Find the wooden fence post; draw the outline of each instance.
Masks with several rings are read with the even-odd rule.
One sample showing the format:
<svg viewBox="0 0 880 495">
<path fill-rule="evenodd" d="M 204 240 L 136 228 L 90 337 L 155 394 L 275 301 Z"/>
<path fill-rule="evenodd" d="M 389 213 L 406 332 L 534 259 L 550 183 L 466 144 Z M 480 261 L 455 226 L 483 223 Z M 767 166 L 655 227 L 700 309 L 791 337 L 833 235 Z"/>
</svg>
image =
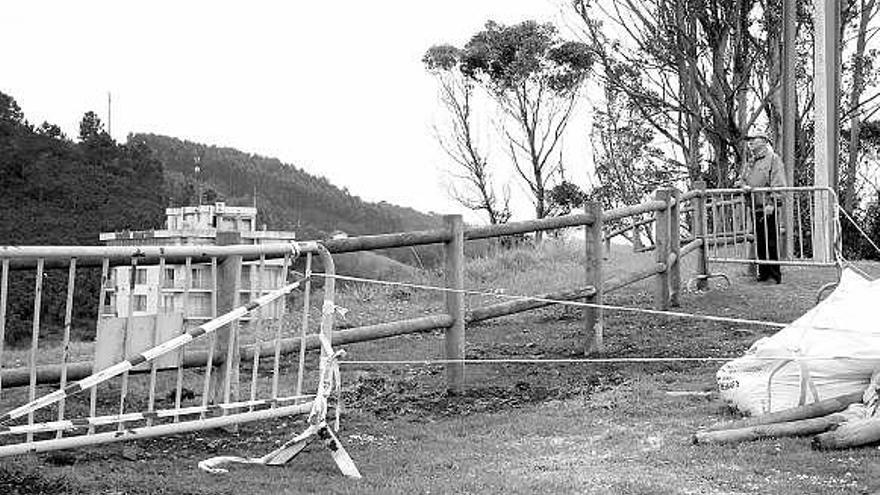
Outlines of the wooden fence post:
<svg viewBox="0 0 880 495">
<path fill-rule="evenodd" d="M 674 261 L 668 263 L 670 291 L 670 296 L 669 303 L 672 307 L 676 307 L 680 306 L 680 296 L 681 278 L 680 274 L 681 260 L 680 250 L 681 246 L 680 219 L 680 192 L 674 188 L 670 190 L 672 203 L 669 208 L 669 247 L 670 255 L 668 259 L 675 257 Z"/>
<path fill-rule="evenodd" d="M 662 310 L 668 309 L 669 305 L 669 281 L 670 267 L 668 266 L 670 247 L 669 235 L 670 231 L 669 225 L 670 215 L 669 201 L 671 197 L 669 189 L 658 189 L 655 193 L 655 199 L 664 202 L 667 206 L 660 210 L 655 212 L 655 259 L 658 264 L 662 264 L 666 268 L 661 272 L 659 272 L 655 278 L 654 303 L 655 309 Z"/>
<path fill-rule="evenodd" d="M 697 254 L 696 279 L 696 286 L 698 290 L 705 290 L 708 286 L 708 255 L 707 234 L 706 201 L 706 185 L 705 181 L 695 181 L 692 186 L 695 190 L 700 191 L 700 194 L 694 198 L 693 230 L 695 239 L 701 239 L 702 243 Z"/>
<path fill-rule="evenodd" d="M 585 204 L 585 213 L 594 217 L 592 224 L 586 225 L 585 254 L 586 284 L 595 287 L 595 294 L 586 298 L 586 303 L 603 304 L 603 294 L 602 289 L 603 283 L 602 268 L 603 252 L 602 231 L 603 225 L 601 203 L 592 201 Z M 603 308 L 587 307 L 585 311 L 585 317 L 587 336 L 585 351 L 586 355 L 603 352 L 604 348 L 603 337 Z"/>
<path fill-rule="evenodd" d="M 212 374 L 211 394 L 212 402 L 216 404 L 238 400 L 240 361 L 240 353 L 238 336 L 239 322 L 235 321 L 217 330 L 216 346 L 214 355 L 221 357 L 223 361 L 218 370 Z M 239 306 L 240 298 L 242 262 L 242 256 L 227 256 L 220 261 L 217 272 L 218 280 L 216 284 L 218 290 L 217 299 L 217 314 L 224 314 Z M 232 245 L 241 243 L 240 233 L 235 231 L 217 232 L 217 245 Z"/>
<path fill-rule="evenodd" d="M 453 324 L 446 330 L 445 339 L 445 355 L 447 360 L 463 360 L 465 356 L 465 304 L 463 291 L 464 287 L 464 228 L 462 215 L 445 215 L 444 221 L 451 235 L 450 240 L 445 243 L 445 269 L 446 287 L 458 292 L 447 292 L 445 297 L 446 311 L 453 319 Z M 461 393 L 464 389 L 465 366 L 463 362 L 452 362 L 446 364 L 447 390 L 452 393 Z"/>
</svg>

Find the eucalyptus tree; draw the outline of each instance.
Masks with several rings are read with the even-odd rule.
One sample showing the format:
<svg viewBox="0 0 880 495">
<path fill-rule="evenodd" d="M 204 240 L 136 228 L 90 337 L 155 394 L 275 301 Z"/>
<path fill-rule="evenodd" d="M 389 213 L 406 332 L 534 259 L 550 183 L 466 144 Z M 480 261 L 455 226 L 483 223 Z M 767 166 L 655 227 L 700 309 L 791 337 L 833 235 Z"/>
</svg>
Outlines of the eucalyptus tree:
<svg viewBox="0 0 880 495">
<path fill-rule="evenodd" d="M 586 43 L 562 40 L 555 26 L 530 20 L 509 26 L 489 21 L 482 30 L 473 35 L 462 51 L 461 71 L 484 89 L 501 110 L 500 131 L 516 172 L 530 194 L 536 218 L 543 218 L 549 214 L 547 192 L 554 179 L 561 171 L 562 161 L 551 159 L 558 155 L 566 129 L 571 119 L 592 65 L 592 56 Z"/>
<path fill-rule="evenodd" d="M 472 210 L 485 212 L 491 225 L 505 223 L 511 216 L 509 204 L 509 190 L 504 190 L 501 195 L 497 194 L 488 162 L 488 150 L 483 149 L 478 142 L 476 121 L 479 117 L 475 111 L 476 90 L 475 81 L 462 72 L 462 50 L 450 45 L 435 45 L 428 49 L 422 59 L 427 71 L 437 79 L 440 101 L 449 115 L 448 125 L 442 129 L 435 126 L 435 135 L 439 144 L 455 165 L 450 174 L 454 180 L 450 188 L 452 196 L 457 202 Z"/>
</svg>

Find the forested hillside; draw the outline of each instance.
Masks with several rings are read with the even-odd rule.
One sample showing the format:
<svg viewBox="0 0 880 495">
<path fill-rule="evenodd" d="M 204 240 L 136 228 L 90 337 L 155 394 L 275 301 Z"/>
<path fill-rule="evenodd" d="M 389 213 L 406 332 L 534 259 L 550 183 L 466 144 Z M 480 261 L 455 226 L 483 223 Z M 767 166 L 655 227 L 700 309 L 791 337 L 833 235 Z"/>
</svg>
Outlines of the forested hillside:
<svg viewBox="0 0 880 495">
<path fill-rule="evenodd" d="M 435 217 L 385 203 L 368 203 L 329 183 L 326 179 L 312 176 L 292 165 L 231 149 L 202 145 L 168 137 L 145 134 L 132 135 L 126 144 L 118 144 L 105 131 L 99 118 L 91 111 L 83 117 L 76 140 L 62 134 L 58 126 L 45 122 L 37 127 L 25 120 L 24 113 L 12 97 L 0 92 L 0 224 L 0 245 L 98 245 L 100 232 L 162 228 L 165 207 L 196 203 L 200 191 L 204 201 L 224 200 L 233 205 L 251 205 L 256 195 L 260 221 L 275 230 L 295 230 L 300 239 L 320 239 L 339 229 L 353 235 L 431 228 L 439 223 Z M 12 273 L 10 280 L 10 295 L 7 307 L 6 341 L 14 343 L 28 338 L 33 314 L 34 271 Z M 44 332 L 58 332 L 64 311 L 67 270 L 50 270 L 45 275 L 41 316 Z M 86 332 L 93 330 L 100 276 L 93 270 L 80 270 L 77 282 L 74 317 Z M 413 250 L 399 250 L 387 253 L 404 262 L 432 264 L 440 257 L 437 249 L 422 249 L 416 261 Z"/>
<path fill-rule="evenodd" d="M 3 193 L 0 197 L 0 238 L 4 244 L 97 244 L 99 231 L 119 229 L 152 228 L 162 224 L 164 203 L 163 191 L 164 183 L 161 165 L 142 145 L 118 145 L 104 132 L 100 122 L 94 114 L 87 114 L 81 124 L 79 143 L 62 135 L 59 127 L 45 123 L 37 128 L 25 121 L 22 112 L 12 98 L 0 92 L 0 189 Z"/>
<path fill-rule="evenodd" d="M 75 142 L 63 135 L 57 126 L 46 123 L 36 127 L 26 121 L 13 97 L 0 93 L 0 209 L 0 245 L 94 245 L 99 243 L 98 232 L 110 230 L 154 228 L 162 224 L 164 203 L 162 166 L 141 144 L 122 145 L 115 143 L 103 129 L 99 119 L 92 113 L 87 113 L 81 122 L 79 140 Z M 10 278 L 10 296 L 8 300 L 6 334 L 7 341 L 14 342 L 28 335 L 33 312 L 34 272 L 13 272 Z M 51 332 L 59 327 L 64 313 L 66 270 L 51 270 L 45 273 L 41 311 L 44 328 Z M 96 314 L 99 276 L 94 270 L 79 270 L 73 318 L 93 328 Z"/>
<path fill-rule="evenodd" d="M 297 231 L 300 238 L 322 238 L 339 229 L 351 235 L 382 233 L 430 228 L 439 225 L 438 219 L 415 210 L 382 203 L 367 202 L 332 184 L 326 178 L 313 176 L 293 165 L 283 163 L 277 159 L 248 154 L 235 149 L 210 146 L 152 134 L 137 134 L 129 137 L 129 146 L 147 146 L 165 169 L 168 198 L 171 203 L 192 203 L 196 200 L 195 191 L 201 190 L 205 200 L 219 198 L 236 205 L 251 205 L 255 194 L 260 218 L 271 229 Z"/>
</svg>

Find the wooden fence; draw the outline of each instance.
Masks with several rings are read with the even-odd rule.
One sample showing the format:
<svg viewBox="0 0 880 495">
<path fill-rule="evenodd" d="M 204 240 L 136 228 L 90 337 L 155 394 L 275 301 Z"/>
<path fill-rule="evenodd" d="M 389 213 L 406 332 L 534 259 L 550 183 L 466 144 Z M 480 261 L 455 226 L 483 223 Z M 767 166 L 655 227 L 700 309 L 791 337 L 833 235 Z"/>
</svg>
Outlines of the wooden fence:
<svg viewBox="0 0 880 495">
<path fill-rule="evenodd" d="M 445 314 L 404 320 L 336 331 L 332 335 L 334 345 L 369 341 L 394 336 L 441 329 L 445 330 L 445 358 L 455 362 L 447 365 L 447 386 L 452 391 L 460 391 L 464 386 L 465 333 L 468 324 L 550 305 L 552 301 L 580 300 L 601 306 L 605 295 L 646 279 L 654 278 L 654 307 L 661 310 L 678 304 L 681 288 L 680 259 L 690 253 L 698 253 L 697 276 L 706 275 L 705 222 L 700 219 L 702 194 L 699 189 L 682 194 L 673 189 L 660 189 L 652 200 L 638 205 L 602 211 L 598 203 L 587 203 L 583 212 L 556 217 L 488 226 L 465 227 L 459 215 L 445 216 L 445 226 L 437 229 L 326 240 L 322 243 L 331 254 L 435 244 L 443 244 L 445 253 Z M 464 246 L 468 241 L 554 230 L 573 227 L 585 228 L 585 286 L 535 296 L 536 300 L 514 300 L 466 310 L 464 302 Z M 193 252 L 193 246 L 89 247 L 7 247 L 0 247 L 4 281 L 9 271 L 31 269 L 42 263 L 43 268 L 68 266 L 74 258 L 78 267 L 104 267 L 126 264 L 136 260 L 138 266 L 163 263 L 214 263 L 222 268 L 230 259 L 234 263 L 284 256 L 284 246 L 198 246 L 198 252 Z M 654 264 L 647 269 L 603 280 L 603 223 L 652 213 L 656 246 Z M 82 378 L 89 375 L 94 367 L 92 362 L 66 362 L 61 364 L 4 369 L 0 378 L 3 387 L 32 386 Z M 301 348 L 319 349 L 317 335 L 305 335 L 236 349 L 239 354 L 230 356 L 235 361 L 271 359 L 273 355 L 299 352 Z M 585 332 L 584 353 L 594 354 L 603 352 L 604 319 L 602 307 L 586 307 L 584 318 Z M 178 368 L 205 367 L 209 363 L 222 367 L 227 358 L 224 352 L 193 349 L 182 354 Z M 681 219 L 683 203 L 687 203 L 686 211 L 697 212 L 688 216 L 693 236 L 682 245 Z M 221 276 L 219 300 L 239 289 L 234 276 Z M 5 317 L 0 308 L 0 339 Z M 131 370 L 137 374 L 151 370 Z"/>
</svg>

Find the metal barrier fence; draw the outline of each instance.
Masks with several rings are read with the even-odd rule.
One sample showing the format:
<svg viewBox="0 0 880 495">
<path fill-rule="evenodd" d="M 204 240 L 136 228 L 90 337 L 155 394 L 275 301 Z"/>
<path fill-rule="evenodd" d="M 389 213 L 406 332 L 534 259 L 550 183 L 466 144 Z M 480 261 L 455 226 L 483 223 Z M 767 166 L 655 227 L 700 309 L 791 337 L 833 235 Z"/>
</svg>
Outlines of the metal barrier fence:
<svg viewBox="0 0 880 495">
<path fill-rule="evenodd" d="M 306 359 L 306 338 L 310 332 L 310 273 L 313 253 L 321 257 L 324 271 L 333 274 L 333 261 L 326 248 L 316 243 L 213 246 L 71 247 L 0 247 L 0 371 L 0 421 L 0 456 L 51 450 L 190 431 L 310 411 L 311 382 L 317 380 L 317 363 Z M 77 284 L 89 269 L 101 271 L 95 344 L 71 345 L 72 316 Z M 5 333 L 11 327 L 6 305 L 10 299 L 10 279 L 12 275 L 33 280 L 33 308 L 29 349 L 3 349 Z M 42 323 L 44 283 L 50 270 L 67 272 L 62 338 L 45 339 Z M 285 321 L 287 293 L 302 288 L 303 311 L 299 322 Z M 300 254 L 305 256 L 305 278 L 293 283 L 287 279 L 293 260 Z M 324 308 L 334 308 L 334 284 L 324 283 Z M 298 326 L 298 349 L 283 348 L 286 334 Z M 320 331 L 329 337 L 334 313 L 323 311 Z M 296 370 L 294 381 L 281 381 L 282 366 Z M 207 308 L 193 313 L 196 298 L 207 299 Z M 242 285 L 242 272 L 259 281 L 252 285 Z M 183 284 L 167 284 L 167 277 L 183 275 Z M 291 363 L 282 363 L 281 355 L 299 354 Z M 108 310 L 110 297 L 115 298 L 113 311 Z"/>
<path fill-rule="evenodd" d="M 814 266 L 836 266 L 838 259 L 840 237 L 837 222 L 838 204 L 835 192 L 828 187 L 778 187 L 776 188 L 728 189 L 703 190 L 705 230 L 709 262 Z"/>
<path fill-rule="evenodd" d="M 815 266 L 836 266 L 841 248 L 841 237 L 838 219 L 839 208 L 836 193 L 829 187 L 797 187 L 734 189 L 705 189 L 705 183 L 698 181 L 690 191 L 680 194 L 681 205 L 679 209 L 682 238 L 682 243 L 704 238 L 706 254 L 705 262 Z M 649 226 L 657 221 L 657 214 L 649 218 L 627 218 L 623 225 L 607 231 L 603 236 L 608 252 L 613 238 L 627 234 L 636 252 L 656 250 L 656 239 L 642 237 L 643 233 L 657 233 L 656 224 L 650 231 Z"/>
</svg>

